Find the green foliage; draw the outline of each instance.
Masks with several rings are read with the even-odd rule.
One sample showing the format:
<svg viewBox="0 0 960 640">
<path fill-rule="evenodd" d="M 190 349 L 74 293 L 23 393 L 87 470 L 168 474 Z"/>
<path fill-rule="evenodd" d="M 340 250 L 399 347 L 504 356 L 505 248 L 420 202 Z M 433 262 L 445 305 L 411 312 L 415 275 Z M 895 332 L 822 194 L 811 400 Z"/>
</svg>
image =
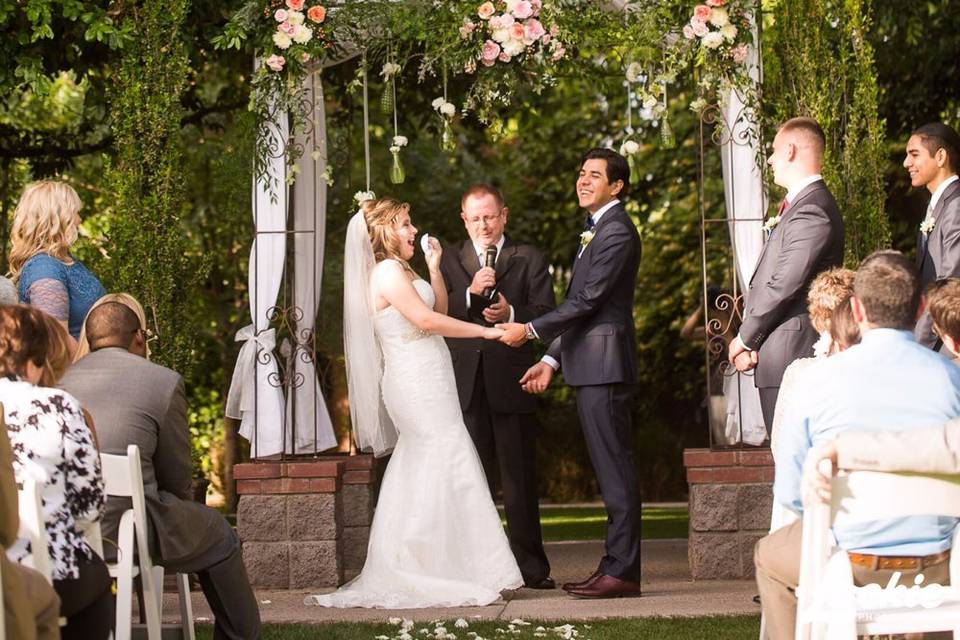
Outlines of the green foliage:
<svg viewBox="0 0 960 640">
<path fill-rule="evenodd" d="M 769 65 L 764 76 L 768 83 L 763 92 L 778 122 L 800 114 L 816 118 L 823 128 L 827 139 L 823 173 L 836 198 L 844 218 L 846 234 L 846 263 L 855 265 L 874 250 L 889 246 L 891 233 L 883 211 L 884 195 L 883 175 L 886 158 L 883 121 L 878 114 L 878 91 L 873 49 L 866 37 L 870 23 L 870 0 L 779 0 L 770 14 L 769 40 L 772 46 L 766 49 L 765 65 Z"/>
<path fill-rule="evenodd" d="M 198 479 L 212 478 L 215 470 L 214 459 L 214 453 L 223 446 L 224 430 L 222 411 L 223 399 L 220 393 L 214 390 L 206 390 L 202 393 L 195 390 L 192 396 L 188 416 L 191 450 L 194 477 Z"/>
<path fill-rule="evenodd" d="M 132 292 L 143 304 L 150 324 L 159 338 L 156 349 L 158 361 L 179 371 L 189 373 L 195 331 L 185 310 L 193 291 L 195 268 L 185 256 L 181 217 L 184 207 L 182 160 L 180 141 L 181 94 L 188 80 L 187 56 L 182 45 L 180 29 L 186 15 L 188 0 L 151 0 L 140 5 L 133 5 L 124 20 L 138 26 L 139 38 L 123 51 L 112 95 L 112 110 L 115 115 L 114 130 L 118 154 L 108 174 L 108 180 L 115 197 L 111 227 L 112 254 L 106 279 L 109 289 Z"/>
</svg>

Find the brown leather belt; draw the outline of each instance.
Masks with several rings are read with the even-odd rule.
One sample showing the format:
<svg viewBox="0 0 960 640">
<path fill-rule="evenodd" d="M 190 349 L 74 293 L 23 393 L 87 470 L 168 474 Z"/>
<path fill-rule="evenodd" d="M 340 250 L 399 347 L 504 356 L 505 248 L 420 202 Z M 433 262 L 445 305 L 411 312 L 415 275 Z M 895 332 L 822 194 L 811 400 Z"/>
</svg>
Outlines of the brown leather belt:
<svg viewBox="0 0 960 640">
<path fill-rule="evenodd" d="M 947 550 L 942 552 L 925 556 L 885 556 L 847 552 L 851 563 L 874 570 L 886 569 L 891 570 L 917 570 L 940 563 L 949 559 L 951 551 Z"/>
</svg>

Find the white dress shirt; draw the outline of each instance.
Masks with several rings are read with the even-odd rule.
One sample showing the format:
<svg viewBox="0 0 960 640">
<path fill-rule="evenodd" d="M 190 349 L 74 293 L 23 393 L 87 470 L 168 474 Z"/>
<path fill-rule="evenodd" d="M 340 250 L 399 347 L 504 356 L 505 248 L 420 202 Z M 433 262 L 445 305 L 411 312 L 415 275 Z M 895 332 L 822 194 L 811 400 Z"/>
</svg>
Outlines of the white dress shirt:
<svg viewBox="0 0 960 640">
<path fill-rule="evenodd" d="M 485 267 L 485 255 L 487 248 L 474 243 L 473 246 L 477 255 L 481 268 Z M 501 234 L 501 237 L 495 245 L 497 252 L 497 256 L 496 260 L 499 260 L 500 255 L 505 242 L 505 236 Z M 514 307 L 509 304 L 509 316 L 506 322 L 513 323 L 515 318 Z M 466 307 L 468 311 L 471 306 L 470 291 L 468 287 L 465 293 L 466 297 Z"/>
<path fill-rule="evenodd" d="M 927 214 L 930 215 L 933 211 L 938 203 L 943 193 L 947 187 L 960 178 L 955 174 L 944 180 L 933 193 L 927 208 Z"/>
</svg>

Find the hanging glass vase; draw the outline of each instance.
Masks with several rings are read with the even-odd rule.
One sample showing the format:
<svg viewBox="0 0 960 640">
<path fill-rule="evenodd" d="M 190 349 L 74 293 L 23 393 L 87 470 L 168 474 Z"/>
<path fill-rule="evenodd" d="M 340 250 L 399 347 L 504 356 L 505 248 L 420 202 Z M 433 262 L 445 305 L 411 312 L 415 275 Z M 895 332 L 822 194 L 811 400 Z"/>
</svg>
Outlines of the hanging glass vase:
<svg viewBox="0 0 960 640">
<path fill-rule="evenodd" d="M 640 183 L 641 179 L 641 171 L 640 162 L 635 154 L 629 154 L 627 158 L 630 170 L 630 175 L 629 179 L 631 185 L 636 185 Z"/>
<path fill-rule="evenodd" d="M 394 93 L 392 85 L 388 83 L 385 87 L 380 102 L 380 110 L 382 114 L 387 115 L 392 114 L 394 107 L 394 99 L 393 97 Z"/>
<path fill-rule="evenodd" d="M 446 152 L 451 152 L 455 150 L 456 146 L 456 142 L 451 124 L 449 119 L 443 117 L 442 126 L 440 148 Z"/>
<path fill-rule="evenodd" d="M 670 124 L 668 116 L 665 113 L 661 121 L 661 128 L 660 135 L 662 148 L 667 149 L 673 149 L 676 145 L 675 137 Z"/>
<path fill-rule="evenodd" d="M 399 149 L 391 151 L 393 158 L 393 162 L 389 172 L 389 179 L 392 184 L 402 184 L 405 180 L 405 171 L 400 159 L 400 152 Z"/>
</svg>

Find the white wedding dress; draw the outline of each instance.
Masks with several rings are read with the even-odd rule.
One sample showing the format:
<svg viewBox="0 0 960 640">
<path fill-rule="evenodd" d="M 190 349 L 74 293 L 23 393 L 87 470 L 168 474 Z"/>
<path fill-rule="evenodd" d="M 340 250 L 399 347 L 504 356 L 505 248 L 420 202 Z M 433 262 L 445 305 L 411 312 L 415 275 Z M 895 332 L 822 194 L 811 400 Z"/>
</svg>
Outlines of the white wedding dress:
<svg viewBox="0 0 960 640">
<path fill-rule="evenodd" d="M 399 435 L 383 479 L 370 534 L 366 563 L 360 575 L 332 594 L 308 596 L 305 603 L 331 607 L 414 608 L 486 605 L 499 599 L 501 590 L 518 588 L 524 584 L 487 486 L 479 457 L 463 422 L 449 350 L 442 337 L 421 331 L 391 306 L 376 313 L 374 325 L 383 354 L 384 371 L 381 384 L 383 401 Z M 436 300 L 431 286 L 421 279 L 412 284 L 426 304 L 432 308 Z"/>
</svg>

